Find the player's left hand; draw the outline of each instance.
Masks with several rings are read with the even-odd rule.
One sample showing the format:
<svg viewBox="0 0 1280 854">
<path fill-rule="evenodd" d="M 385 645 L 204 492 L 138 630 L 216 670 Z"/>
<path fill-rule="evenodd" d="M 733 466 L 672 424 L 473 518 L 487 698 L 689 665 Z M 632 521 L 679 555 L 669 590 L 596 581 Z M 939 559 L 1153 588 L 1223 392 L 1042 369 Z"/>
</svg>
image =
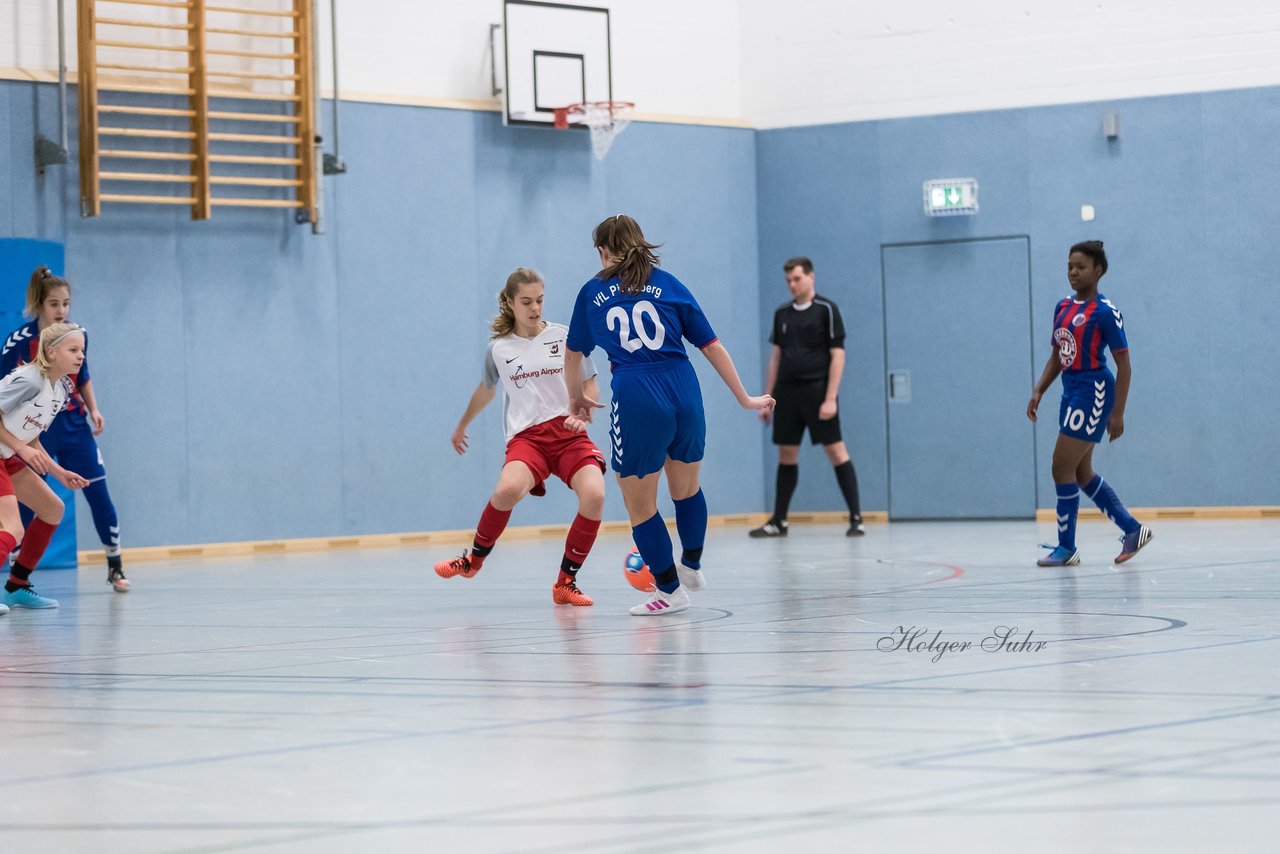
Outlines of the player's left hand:
<svg viewBox="0 0 1280 854">
<path fill-rule="evenodd" d="M 81 489 L 88 485 L 88 480 L 79 475 L 59 467 L 50 472 L 54 477 L 68 489 L 74 490 Z"/>
<path fill-rule="evenodd" d="M 755 409 L 762 413 L 767 413 L 772 412 L 776 404 L 775 399 L 770 395 L 766 394 L 764 395 L 749 397 L 742 405 L 744 409 Z"/>
<path fill-rule="evenodd" d="M 825 401 L 820 405 L 819 412 L 819 419 L 823 421 L 830 420 L 836 416 L 838 411 L 838 405 L 836 401 Z"/>
<path fill-rule="evenodd" d="M 605 408 L 603 404 L 583 394 L 570 397 L 569 406 L 569 411 L 570 417 L 573 417 L 585 424 L 592 423 L 592 409 L 599 408 Z"/>
<path fill-rule="evenodd" d="M 105 420 L 100 411 L 95 409 L 90 411 L 88 414 L 92 427 L 92 433 L 96 436 L 102 434 L 105 424 Z"/>
<path fill-rule="evenodd" d="M 1110 415 L 1108 420 L 1107 429 L 1109 436 L 1109 441 L 1114 442 L 1124 433 L 1124 422 L 1123 415 L 1113 411 Z"/>
<path fill-rule="evenodd" d="M 588 429 L 585 421 L 572 415 L 568 415 L 564 422 L 565 429 L 575 432 L 584 432 Z"/>
</svg>

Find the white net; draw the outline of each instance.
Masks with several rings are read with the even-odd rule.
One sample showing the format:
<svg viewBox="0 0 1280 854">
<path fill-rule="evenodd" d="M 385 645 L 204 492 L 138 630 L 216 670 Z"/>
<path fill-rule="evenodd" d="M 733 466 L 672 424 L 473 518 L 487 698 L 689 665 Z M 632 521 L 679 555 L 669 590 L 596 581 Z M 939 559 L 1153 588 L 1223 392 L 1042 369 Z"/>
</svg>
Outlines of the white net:
<svg viewBox="0 0 1280 854">
<path fill-rule="evenodd" d="M 593 153 L 597 159 L 604 159 L 614 140 L 629 124 L 634 105 L 626 102 L 594 102 L 581 105 L 573 111 L 581 116 L 581 122 L 587 125 L 590 131 Z"/>
</svg>

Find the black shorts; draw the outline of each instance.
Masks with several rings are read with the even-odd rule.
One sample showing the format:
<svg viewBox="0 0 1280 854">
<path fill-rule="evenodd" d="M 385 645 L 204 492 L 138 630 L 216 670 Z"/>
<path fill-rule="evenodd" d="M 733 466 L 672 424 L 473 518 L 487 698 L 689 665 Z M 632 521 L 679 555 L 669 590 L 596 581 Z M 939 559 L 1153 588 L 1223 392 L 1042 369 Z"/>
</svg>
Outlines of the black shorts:
<svg viewBox="0 0 1280 854">
<path fill-rule="evenodd" d="M 829 445 L 842 441 L 839 414 L 828 420 L 819 420 L 819 409 L 825 396 L 827 382 L 823 381 L 794 385 L 778 383 L 773 393 L 776 403 L 773 418 L 773 444 L 778 445 L 797 445 L 801 443 L 807 426 L 813 444 Z"/>
</svg>

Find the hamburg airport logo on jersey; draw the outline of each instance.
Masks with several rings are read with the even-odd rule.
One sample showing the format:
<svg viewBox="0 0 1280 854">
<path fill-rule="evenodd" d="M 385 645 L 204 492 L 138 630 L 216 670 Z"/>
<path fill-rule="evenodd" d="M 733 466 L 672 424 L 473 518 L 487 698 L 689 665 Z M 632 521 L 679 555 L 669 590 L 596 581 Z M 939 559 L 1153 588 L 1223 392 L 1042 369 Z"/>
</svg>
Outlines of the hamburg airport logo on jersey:
<svg viewBox="0 0 1280 854">
<path fill-rule="evenodd" d="M 1060 328 L 1054 331 L 1054 339 L 1059 348 L 1060 361 L 1063 367 L 1068 367 L 1074 362 L 1077 351 L 1077 347 L 1075 338 L 1070 331 L 1064 328 Z"/>
<path fill-rule="evenodd" d="M 548 377 L 562 374 L 564 367 L 550 367 L 526 371 L 522 363 L 516 366 L 514 373 L 510 376 L 510 380 L 517 389 L 522 389 L 529 380 L 541 377 Z"/>
</svg>

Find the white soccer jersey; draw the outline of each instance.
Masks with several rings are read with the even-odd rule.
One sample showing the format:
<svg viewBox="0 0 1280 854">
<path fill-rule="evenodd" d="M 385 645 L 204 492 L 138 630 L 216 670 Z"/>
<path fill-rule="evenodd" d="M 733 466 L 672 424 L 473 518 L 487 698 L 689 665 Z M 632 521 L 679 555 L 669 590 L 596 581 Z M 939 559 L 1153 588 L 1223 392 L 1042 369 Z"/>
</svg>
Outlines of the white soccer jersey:
<svg viewBox="0 0 1280 854">
<path fill-rule="evenodd" d="M 537 337 L 526 339 L 512 334 L 490 341 L 485 354 L 483 380 L 488 387 L 494 387 L 501 381 L 505 395 L 504 408 L 507 442 L 527 428 L 568 414 L 568 396 L 563 375 L 567 327 L 561 324 L 549 323 Z M 584 381 L 596 375 L 594 364 L 588 358 L 583 361 Z"/>
<path fill-rule="evenodd" d="M 29 363 L 19 367 L 0 380 L 0 411 L 5 428 L 24 444 L 39 436 L 53 421 L 55 416 L 66 406 L 71 390 L 70 385 L 65 377 L 52 382 L 41 373 L 37 364 Z M 14 455 L 14 450 L 0 443 L 0 458 L 8 459 Z"/>
</svg>

